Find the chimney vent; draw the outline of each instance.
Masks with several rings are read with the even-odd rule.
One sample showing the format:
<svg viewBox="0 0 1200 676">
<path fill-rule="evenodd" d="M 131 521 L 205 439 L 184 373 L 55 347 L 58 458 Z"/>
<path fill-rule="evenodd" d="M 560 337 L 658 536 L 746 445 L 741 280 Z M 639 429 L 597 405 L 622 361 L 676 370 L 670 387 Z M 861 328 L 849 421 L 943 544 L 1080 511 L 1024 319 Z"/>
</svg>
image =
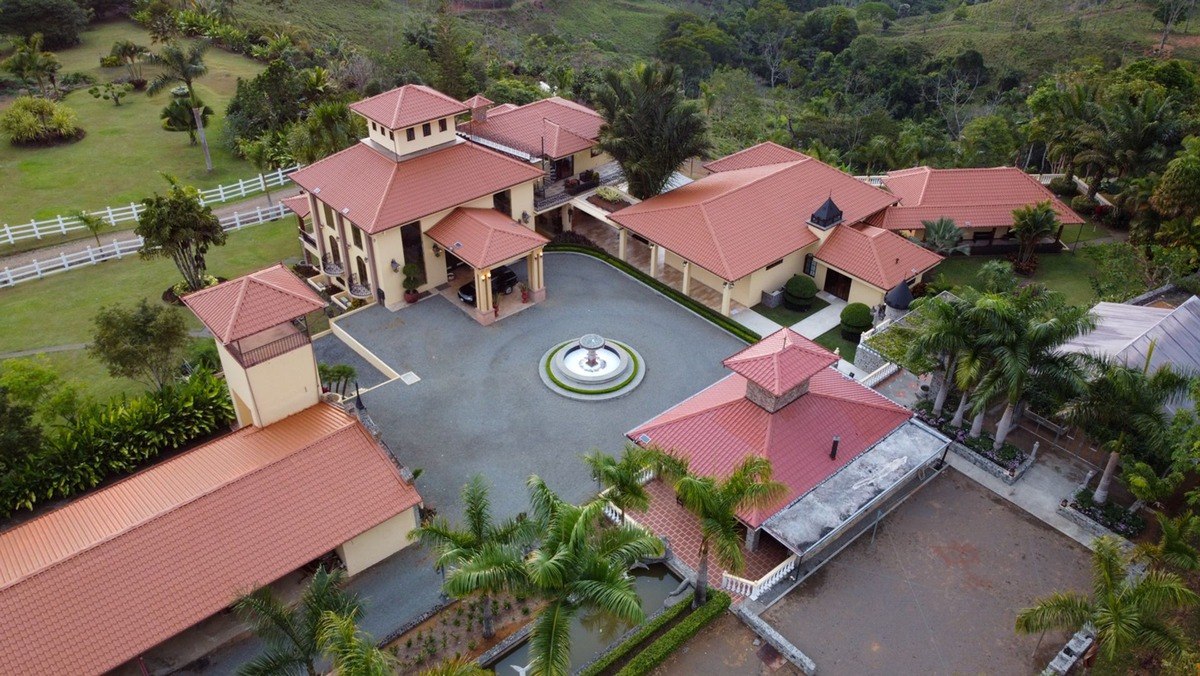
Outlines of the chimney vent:
<svg viewBox="0 0 1200 676">
<path fill-rule="evenodd" d="M 836 435 L 832 439 L 832 443 L 829 458 L 834 461 L 837 457 L 837 453 L 840 441 L 840 436 Z"/>
</svg>

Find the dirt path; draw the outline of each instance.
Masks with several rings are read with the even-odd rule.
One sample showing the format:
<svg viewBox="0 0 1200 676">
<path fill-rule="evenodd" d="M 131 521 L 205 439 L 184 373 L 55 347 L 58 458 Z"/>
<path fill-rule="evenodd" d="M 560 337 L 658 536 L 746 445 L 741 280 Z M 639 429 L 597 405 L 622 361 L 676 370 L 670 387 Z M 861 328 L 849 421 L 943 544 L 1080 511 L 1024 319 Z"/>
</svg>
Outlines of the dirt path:
<svg viewBox="0 0 1200 676">
<path fill-rule="evenodd" d="M 84 251 L 89 247 L 96 247 L 96 239 L 86 238 L 12 254 L 0 257 L 0 269 L 7 267 L 14 268 L 29 264 L 36 260 L 42 261 L 57 257 L 63 254 L 70 254 Z M 262 194 L 239 202 L 219 205 L 214 207 L 214 212 L 219 218 L 238 212 L 247 212 L 261 206 L 268 206 L 267 195 Z M 118 240 L 129 240 L 132 236 L 132 226 L 121 230 L 111 231 L 99 237 L 102 246 Z M 274 188 L 270 195 L 271 204 L 282 198 L 297 194 L 298 188 L 290 185 L 282 188 Z M 129 223 L 121 226 L 133 225 Z"/>
</svg>

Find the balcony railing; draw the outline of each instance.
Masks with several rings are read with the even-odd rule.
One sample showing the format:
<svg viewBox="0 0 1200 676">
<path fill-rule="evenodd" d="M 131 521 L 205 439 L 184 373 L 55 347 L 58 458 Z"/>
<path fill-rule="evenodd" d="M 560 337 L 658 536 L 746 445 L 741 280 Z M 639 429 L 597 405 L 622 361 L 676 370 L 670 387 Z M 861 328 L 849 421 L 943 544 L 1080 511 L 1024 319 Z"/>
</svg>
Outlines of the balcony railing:
<svg viewBox="0 0 1200 676">
<path fill-rule="evenodd" d="M 584 193 L 600 185 L 613 185 L 621 182 L 624 177 L 619 165 L 614 161 L 597 167 L 593 170 L 598 174 L 598 180 L 584 189 L 568 189 L 566 185 L 567 178 L 551 182 L 547 181 L 543 185 L 535 187 L 535 197 L 534 201 L 535 211 L 541 212 L 566 203 L 576 195 Z M 578 179 L 578 175 L 572 178 Z"/>
<path fill-rule="evenodd" d="M 362 299 L 371 297 L 371 291 L 370 286 L 361 279 L 355 274 L 351 274 L 349 281 L 348 290 L 350 295 L 355 298 Z"/>
<path fill-rule="evenodd" d="M 322 259 L 322 269 L 326 274 L 338 276 L 342 275 L 344 271 L 342 264 L 327 253 Z"/>
<path fill-rule="evenodd" d="M 302 242 L 314 248 L 318 247 L 317 246 L 316 241 L 312 234 L 301 228 L 299 230 L 299 236 Z"/>
<path fill-rule="evenodd" d="M 304 332 L 295 332 L 267 343 L 244 351 L 236 344 L 229 345 L 228 349 L 232 356 L 244 367 L 250 367 L 304 346 L 309 343 L 309 336 Z"/>
</svg>

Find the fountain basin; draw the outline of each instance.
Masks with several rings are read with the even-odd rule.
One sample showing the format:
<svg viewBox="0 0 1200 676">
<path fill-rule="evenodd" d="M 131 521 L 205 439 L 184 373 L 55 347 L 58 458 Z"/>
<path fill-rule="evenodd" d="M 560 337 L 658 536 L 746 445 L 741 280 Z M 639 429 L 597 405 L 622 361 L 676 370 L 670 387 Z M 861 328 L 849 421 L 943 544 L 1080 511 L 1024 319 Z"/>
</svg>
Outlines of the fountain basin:
<svg viewBox="0 0 1200 676">
<path fill-rule="evenodd" d="M 588 334 L 577 340 L 560 343 L 545 353 L 541 361 L 540 375 L 546 387 L 563 396 L 579 400 L 600 400 L 618 397 L 638 386 L 644 375 L 644 363 L 638 353 L 629 346 L 617 341 L 607 340 L 595 334 Z"/>
</svg>

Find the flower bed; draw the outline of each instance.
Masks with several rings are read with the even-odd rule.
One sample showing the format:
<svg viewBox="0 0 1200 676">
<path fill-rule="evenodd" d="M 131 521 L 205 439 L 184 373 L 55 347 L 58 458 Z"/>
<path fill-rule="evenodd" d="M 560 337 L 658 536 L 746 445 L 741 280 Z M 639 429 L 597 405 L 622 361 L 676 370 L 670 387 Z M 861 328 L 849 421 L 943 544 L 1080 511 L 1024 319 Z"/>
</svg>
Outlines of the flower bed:
<svg viewBox="0 0 1200 676">
<path fill-rule="evenodd" d="M 1138 514 L 1128 509 L 1110 502 L 1100 506 L 1094 502 L 1093 491 L 1086 488 L 1078 491 L 1070 503 L 1069 507 L 1111 531 L 1127 538 L 1135 536 L 1145 528 L 1145 520 Z"/>
<path fill-rule="evenodd" d="M 523 596 L 502 595 L 492 599 L 495 635 L 486 641 L 482 635 L 482 608 L 480 599 L 464 599 L 452 603 L 392 641 L 386 648 L 396 657 L 402 673 L 419 672 L 422 667 L 453 659 L 473 660 L 532 620 L 536 611 L 535 603 Z"/>
<path fill-rule="evenodd" d="M 937 416 L 932 415 L 932 402 L 922 399 L 914 408 L 919 419 L 942 432 L 952 439 L 958 447 L 967 449 L 974 455 L 999 469 L 1001 473 L 992 472 L 1008 482 L 1010 478 L 1015 481 L 1029 465 L 1029 457 L 1025 452 L 1010 443 L 1004 443 L 1000 449 L 994 449 L 994 437 L 986 432 L 981 433 L 979 437 L 968 437 L 969 426 L 957 427 L 950 424 L 951 417 L 947 415 Z M 948 399 L 944 411 L 955 407 L 958 403 Z"/>
</svg>

